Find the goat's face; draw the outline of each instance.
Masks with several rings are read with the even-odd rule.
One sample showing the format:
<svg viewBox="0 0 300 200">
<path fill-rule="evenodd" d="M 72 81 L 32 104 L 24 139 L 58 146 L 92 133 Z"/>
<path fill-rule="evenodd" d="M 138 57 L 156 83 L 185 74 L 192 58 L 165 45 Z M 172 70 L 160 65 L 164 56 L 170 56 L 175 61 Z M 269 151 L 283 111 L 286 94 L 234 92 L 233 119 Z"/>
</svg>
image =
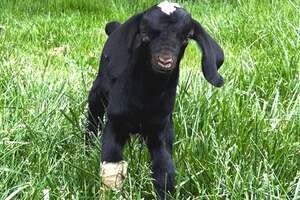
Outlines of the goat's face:
<svg viewBox="0 0 300 200">
<path fill-rule="evenodd" d="M 152 8 L 145 13 L 142 18 L 139 29 L 141 40 L 145 49 L 146 47 L 150 55 L 148 55 L 152 66 L 152 70 L 159 73 L 167 73 L 171 72 L 178 67 L 181 58 L 188 43 L 188 39 L 193 33 L 192 18 L 184 9 L 173 6 L 173 10 L 167 10 L 159 5 Z"/>
</svg>

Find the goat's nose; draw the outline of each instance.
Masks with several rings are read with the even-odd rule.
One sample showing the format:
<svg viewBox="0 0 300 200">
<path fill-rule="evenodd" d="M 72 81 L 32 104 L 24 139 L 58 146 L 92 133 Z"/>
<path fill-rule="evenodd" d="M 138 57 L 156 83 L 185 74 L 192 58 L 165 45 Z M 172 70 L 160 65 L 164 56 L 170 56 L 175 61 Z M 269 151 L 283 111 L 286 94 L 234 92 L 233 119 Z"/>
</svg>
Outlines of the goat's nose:
<svg viewBox="0 0 300 200">
<path fill-rule="evenodd" d="M 160 62 L 164 64 L 168 64 L 172 62 L 172 57 L 168 55 L 162 55 L 158 57 L 159 62 Z"/>
</svg>

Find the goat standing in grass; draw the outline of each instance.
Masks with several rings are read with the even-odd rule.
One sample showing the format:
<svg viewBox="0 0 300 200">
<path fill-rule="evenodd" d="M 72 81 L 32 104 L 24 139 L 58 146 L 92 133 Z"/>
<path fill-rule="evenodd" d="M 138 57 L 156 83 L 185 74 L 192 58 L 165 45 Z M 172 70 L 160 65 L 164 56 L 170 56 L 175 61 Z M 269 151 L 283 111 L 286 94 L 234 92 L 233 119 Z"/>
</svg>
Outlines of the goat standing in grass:
<svg viewBox="0 0 300 200">
<path fill-rule="evenodd" d="M 174 180 L 175 170 L 172 159 L 173 134 L 172 113 L 174 106 L 179 73 L 179 65 L 189 39 L 195 40 L 203 51 L 202 68 L 205 78 L 214 86 L 219 87 L 223 85 L 223 78 L 217 73 L 224 60 L 224 54 L 220 47 L 188 12 L 175 3 L 164 2 L 132 17 L 123 24 L 113 22 L 106 24 L 106 32 L 109 36 L 102 53 L 99 72 L 94 82 L 88 98 L 89 109 L 87 139 L 88 141 L 102 129 L 100 121 L 106 111 L 107 121 L 103 130 L 101 160 L 105 164 L 119 163 L 123 160 L 122 149 L 132 133 L 139 133 L 145 140 L 151 156 L 154 184 L 161 199 L 165 198 L 165 192 L 174 192 Z"/>
</svg>

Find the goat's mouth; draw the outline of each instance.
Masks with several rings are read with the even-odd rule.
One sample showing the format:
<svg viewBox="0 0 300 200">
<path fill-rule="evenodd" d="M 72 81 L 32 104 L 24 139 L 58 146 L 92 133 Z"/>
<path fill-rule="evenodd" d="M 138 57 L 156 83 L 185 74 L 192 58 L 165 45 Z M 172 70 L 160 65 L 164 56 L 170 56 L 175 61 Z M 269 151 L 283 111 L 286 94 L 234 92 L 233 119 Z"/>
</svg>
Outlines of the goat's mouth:
<svg viewBox="0 0 300 200">
<path fill-rule="evenodd" d="M 166 73 L 172 71 L 175 67 L 175 62 L 173 58 L 172 57 L 166 58 L 157 57 L 155 60 L 154 58 L 152 63 L 153 65 L 153 69 L 158 72 L 162 73 Z"/>
</svg>

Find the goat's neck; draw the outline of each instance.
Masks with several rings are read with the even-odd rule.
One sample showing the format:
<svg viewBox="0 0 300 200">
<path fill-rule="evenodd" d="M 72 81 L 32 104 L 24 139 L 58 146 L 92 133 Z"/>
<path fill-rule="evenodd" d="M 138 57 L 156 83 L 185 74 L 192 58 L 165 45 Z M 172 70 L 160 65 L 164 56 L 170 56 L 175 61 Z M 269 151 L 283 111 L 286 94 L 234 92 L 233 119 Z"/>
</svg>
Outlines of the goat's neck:
<svg viewBox="0 0 300 200">
<path fill-rule="evenodd" d="M 164 92 L 168 90 L 176 88 L 178 81 L 179 73 L 179 69 L 177 68 L 170 74 L 161 74 L 153 71 L 151 64 L 146 62 L 138 62 L 135 66 L 133 71 L 133 75 L 135 80 L 139 80 L 139 84 L 145 89 L 143 90 L 153 93 L 159 93 Z"/>
</svg>

